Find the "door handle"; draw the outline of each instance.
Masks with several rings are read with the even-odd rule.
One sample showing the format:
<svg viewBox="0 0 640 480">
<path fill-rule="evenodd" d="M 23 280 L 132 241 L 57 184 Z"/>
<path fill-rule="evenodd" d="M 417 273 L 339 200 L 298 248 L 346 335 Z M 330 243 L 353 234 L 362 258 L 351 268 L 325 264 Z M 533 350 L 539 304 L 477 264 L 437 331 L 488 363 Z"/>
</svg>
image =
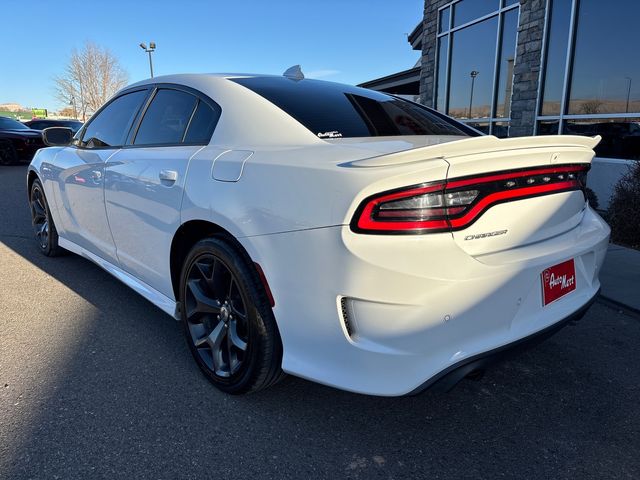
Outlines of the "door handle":
<svg viewBox="0 0 640 480">
<path fill-rule="evenodd" d="M 172 183 L 176 181 L 178 177 L 178 172 L 173 170 L 161 170 L 159 173 L 159 177 L 161 181 L 169 182 L 173 182 Z"/>
</svg>

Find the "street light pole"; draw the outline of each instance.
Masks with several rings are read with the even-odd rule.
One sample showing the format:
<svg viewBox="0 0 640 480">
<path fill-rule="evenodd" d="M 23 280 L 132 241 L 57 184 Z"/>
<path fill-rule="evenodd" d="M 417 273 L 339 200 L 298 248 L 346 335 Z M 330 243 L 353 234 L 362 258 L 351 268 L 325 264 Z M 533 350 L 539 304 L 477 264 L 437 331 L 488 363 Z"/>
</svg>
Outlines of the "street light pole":
<svg viewBox="0 0 640 480">
<path fill-rule="evenodd" d="M 149 44 L 149 48 L 147 48 L 146 44 L 143 42 L 138 45 L 144 50 L 144 51 L 148 53 L 149 59 L 150 74 L 152 79 L 154 77 L 153 70 L 152 57 L 151 53 L 155 51 L 156 47 L 156 43 L 154 42 L 150 42 Z"/>
<path fill-rule="evenodd" d="M 626 106 L 625 113 L 628 113 L 629 111 L 629 107 L 630 95 L 632 78 L 630 77 L 624 77 L 626 78 L 628 82 L 628 86 L 626 100 Z"/>
<path fill-rule="evenodd" d="M 471 81 L 470 98 L 469 107 L 468 118 L 470 119 L 471 118 L 471 114 L 473 97 L 475 78 L 478 76 L 480 72 L 475 70 L 470 71 Z"/>
</svg>

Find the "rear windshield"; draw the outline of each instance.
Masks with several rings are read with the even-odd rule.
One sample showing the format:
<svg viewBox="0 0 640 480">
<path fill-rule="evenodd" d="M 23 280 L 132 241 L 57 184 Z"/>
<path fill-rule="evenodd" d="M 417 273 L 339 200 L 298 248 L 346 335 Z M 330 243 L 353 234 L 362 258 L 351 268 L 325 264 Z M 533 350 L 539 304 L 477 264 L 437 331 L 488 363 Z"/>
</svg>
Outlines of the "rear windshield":
<svg viewBox="0 0 640 480">
<path fill-rule="evenodd" d="M 476 136 L 478 132 L 439 113 L 415 103 L 380 92 L 337 83 L 309 79 L 295 80 L 284 77 L 251 77 L 233 79 L 233 81 L 251 90 L 265 98 L 290 115 L 320 138 L 362 137 L 412 135 L 453 135 Z"/>
</svg>

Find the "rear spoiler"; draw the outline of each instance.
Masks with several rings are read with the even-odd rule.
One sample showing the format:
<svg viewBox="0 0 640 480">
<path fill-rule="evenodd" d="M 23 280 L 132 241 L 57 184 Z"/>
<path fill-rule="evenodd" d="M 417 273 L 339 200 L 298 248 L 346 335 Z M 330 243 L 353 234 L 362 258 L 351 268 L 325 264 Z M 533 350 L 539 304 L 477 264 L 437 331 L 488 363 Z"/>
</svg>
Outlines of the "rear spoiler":
<svg viewBox="0 0 640 480">
<path fill-rule="evenodd" d="M 489 135 L 475 137 L 406 150 L 397 152 L 344 163 L 338 166 L 359 168 L 382 167 L 439 160 L 471 154 L 530 148 L 573 148 L 578 147 L 592 150 L 601 140 L 601 136 L 590 137 L 573 135 L 557 135 L 522 137 L 517 137 L 502 139 Z"/>
</svg>

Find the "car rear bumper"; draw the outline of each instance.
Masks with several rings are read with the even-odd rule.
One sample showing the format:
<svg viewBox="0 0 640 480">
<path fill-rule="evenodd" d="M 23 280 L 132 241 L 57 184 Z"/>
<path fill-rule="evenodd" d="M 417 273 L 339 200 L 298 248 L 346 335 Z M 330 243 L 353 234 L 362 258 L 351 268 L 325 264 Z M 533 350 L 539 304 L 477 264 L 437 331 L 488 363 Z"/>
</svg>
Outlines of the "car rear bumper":
<svg viewBox="0 0 640 480">
<path fill-rule="evenodd" d="M 489 351 L 474 355 L 450 366 L 428 380 L 407 395 L 417 395 L 427 390 L 448 391 L 464 378 L 497 362 L 507 359 L 535 346 L 552 336 L 569 324 L 573 324 L 583 317 L 598 297 L 599 291 L 588 302 L 578 310 L 558 322 L 530 335 Z"/>
<path fill-rule="evenodd" d="M 610 231 L 604 220 L 587 208 L 584 217 L 578 226 L 556 237 L 502 252 L 474 257 L 463 251 L 448 233 L 410 236 L 358 235 L 342 226 L 241 239 L 252 258 L 262 266 L 275 299 L 274 311 L 283 343 L 283 370 L 298 376 L 354 392 L 386 396 L 405 395 L 423 387 L 425 383 L 483 355 L 550 329 L 590 303 L 600 288 L 598 274 L 606 253 Z M 541 274 L 546 268 L 574 258 L 577 289 L 543 307 Z"/>
</svg>

